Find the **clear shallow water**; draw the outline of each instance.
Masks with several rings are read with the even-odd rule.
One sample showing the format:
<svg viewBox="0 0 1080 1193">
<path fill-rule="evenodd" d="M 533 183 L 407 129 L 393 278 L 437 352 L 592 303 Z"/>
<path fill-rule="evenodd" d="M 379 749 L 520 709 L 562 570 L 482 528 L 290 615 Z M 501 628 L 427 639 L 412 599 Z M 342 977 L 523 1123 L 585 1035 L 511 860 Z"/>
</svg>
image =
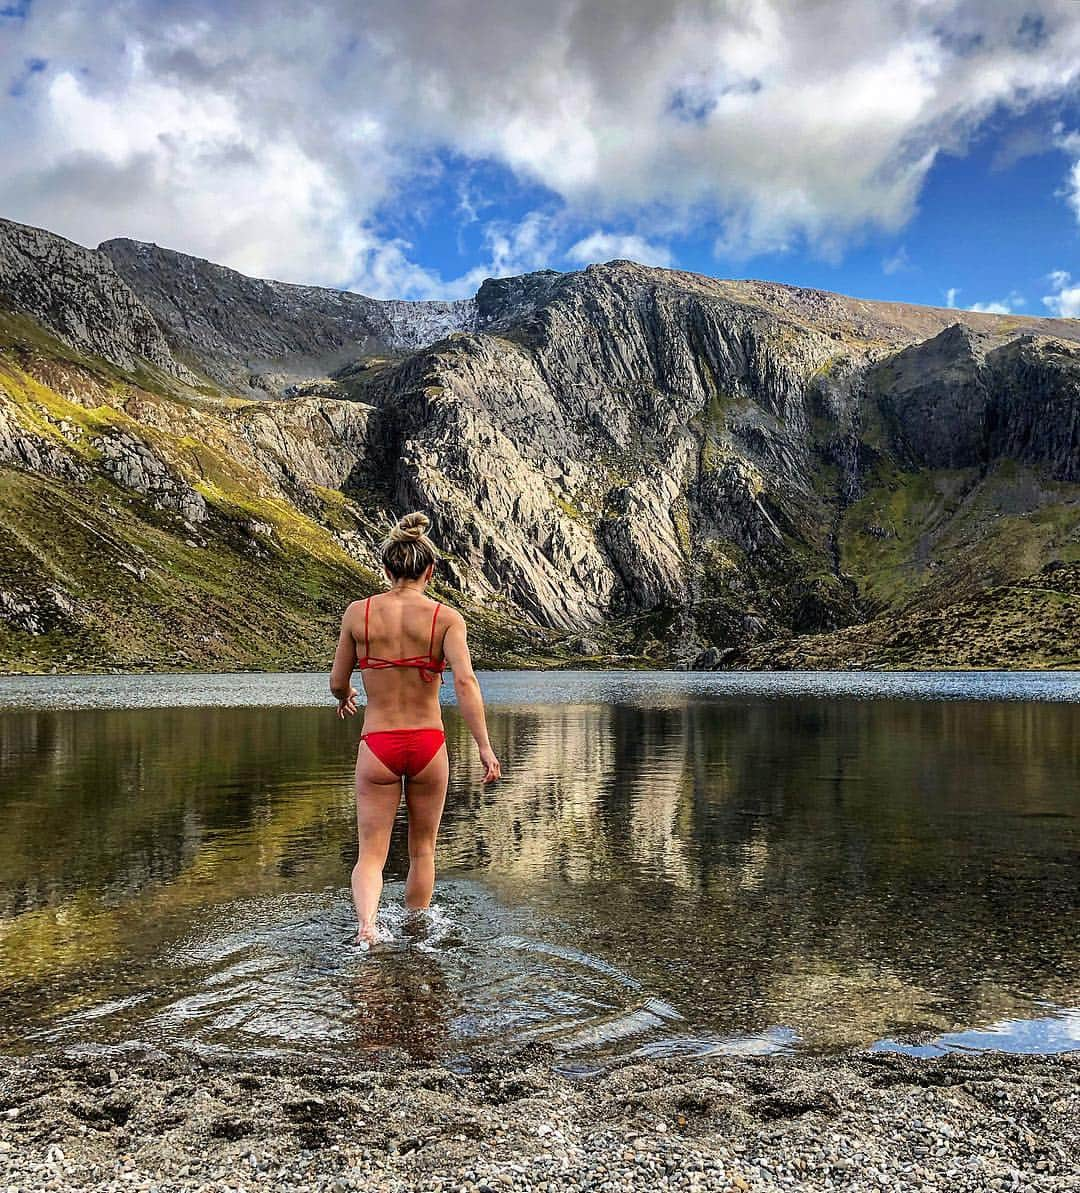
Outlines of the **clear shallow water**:
<svg viewBox="0 0 1080 1193">
<path fill-rule="evenodd" d="M 544 1039 L 583 1071 L 611 1053 L 657 1055 L 861 1048 L 1063 1050 L 1080 1046 L 1080 683 L 1073 673 L 855 674 L 499 673 L 482 677 L 506 780 L 486 790 L 456 710 L 446 709 L 454 772 L 440 846 L 439 904 L 429 916 L 405 917 L 400 892 L 406 864 L 403 832 L 393 842 L 382 924 L 391 939 L 367 955 L 348 946 L 353 919 L 346 884 L 356 845 L 351 769 L 359 725 L 337 722 L 321 676 L 44 677 L 0 679 L 0 1048 L 138 1041 L 245 1050 L 353 1050 L 396 1046 L 449 1057 L 498 1040 Z"/>
</svg>

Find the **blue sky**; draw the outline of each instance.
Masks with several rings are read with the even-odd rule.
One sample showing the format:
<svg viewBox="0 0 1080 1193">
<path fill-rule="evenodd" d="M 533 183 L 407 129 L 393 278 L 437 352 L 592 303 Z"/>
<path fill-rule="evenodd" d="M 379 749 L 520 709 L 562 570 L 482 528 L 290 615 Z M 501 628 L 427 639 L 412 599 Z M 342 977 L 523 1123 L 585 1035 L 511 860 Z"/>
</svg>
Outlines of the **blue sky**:
<svg viewBox="0 0 1080 1193">
<path fill-rule="evenodd" d="M 623 0 L 615 7 L 588 0 L 502 0 L 417 0 L 393 7 L 370 0 L 312 0 L 299 20 L 272 0 L 91 3 L 87 0 L 14 0 L 0 7 L 0 142 L 7 168 L 0 178 L 0 213 L 91 245 L 115 235 L 150 240 L 263 277 L 344 287 L 379 296 L 454 298 L 471 294 L 485 277 L 627 257 L 716 276 L 762 278 L 869 297 L 1046 315 L 1080 316 L 1080 4 L 1073 0 Z"/>
<path fill-rule="evenodd" d="M 861 243 L 845 244 L 837 256 L 824 257 L 803 242 L 785 251 L 742 256 L 716 252 L 717 226 L 706 217 L 697 225 L 665 240 L 672 267 L 715 276 L 765 279 L 866 297 L 941 306 L 1003 305 L 1020 314 L 1052 314 L 1042 300 L 1055 290 L 1049 276 L 1064 269 L 1080 280 L 1080 218 L 1069 202 L 1068 175 L 1076 156 L 1053 142 L 1053 127 L 1080 128 L 1080 102 L 1065 100 L 1038 105 L 1021 116 L 991 118 L 963 152 L 939 154 L 928 172 L 911 219 L 895 233 L 869 232 Z M 445 278 L 463 274 L 484 252 L 484 231 L 495 220 L 512 227 L 535 211 L 557 216 L 564 208 L 557 193 L 521 181 L 496 163 L 470 163 L 450 156 L 436 160 L 431 177 L 418 180 L 406 205 L 395 199 L 378 217 L 386 235 L 409 240 L 416 262 Z M 569 219 L 562 243 L 570 246 L 593 227 L 589 220 Z M 633 220 L 606 225 L 614 235 L 633 234 L 641 228 Z M 576 268 L 580 264 L 555 251 L 547 264 L 556 269 Z"/>
</svg>

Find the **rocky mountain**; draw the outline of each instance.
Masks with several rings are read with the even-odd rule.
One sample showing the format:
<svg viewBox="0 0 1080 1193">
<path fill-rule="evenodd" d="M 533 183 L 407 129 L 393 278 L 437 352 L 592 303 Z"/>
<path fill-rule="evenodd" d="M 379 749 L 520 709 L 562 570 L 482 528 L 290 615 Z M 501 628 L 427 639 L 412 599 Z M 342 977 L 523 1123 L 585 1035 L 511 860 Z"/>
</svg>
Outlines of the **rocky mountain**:
<svg viewBox="0 0 1080 1193">
<path fill-rule="evenodd" d="M 444 302 L 379 301 L 355 293 L 251 278 L 208 261 L 126 238 L 103 242 L 98 249 L 149 309 L 178 359 L 185 360 L 226 391 L 254 396 L 278 395 L 288 385 L 319 377 L 366 354 L 377 356 L 411 350 L 436 340 L 453 330 L 476 327 L 476 301 Z"/>
<path fill-rule="evenodd" d="M 623 262 L 484 282 L 473 300 L 412 304 L 250 278 L 179 253 L 120 239 L 89 251 L 40 231 L 0 222 L 0 650 L 8 666 L 64 665 L 76 642 L 81 665 L 323 665 L 342 602 L 377 586 L 374 549 L 387 519 L 410 507 L 428 510 L 445 554 L 442 583 L 449 598 L 465 606 L 488 661 L 609 661 L 706 666 L 1078 665 L 1076 565 L 1080 560 L 1080 321 L 1003 316 L 858 299 L 761 281 L 720 280 Z"/>
<path fill-rule="evenodd" d="M 122 368 L 132 370 L 148 367 L 190 382 L 196 379 L 174 358 L 155 319 L 100 254 L 38 229 L 2 220 L 0 224 L 0 294 L 7 311 L 25 316 L 51 332 L 73 349 L 96 354 Z"/>
</svg>

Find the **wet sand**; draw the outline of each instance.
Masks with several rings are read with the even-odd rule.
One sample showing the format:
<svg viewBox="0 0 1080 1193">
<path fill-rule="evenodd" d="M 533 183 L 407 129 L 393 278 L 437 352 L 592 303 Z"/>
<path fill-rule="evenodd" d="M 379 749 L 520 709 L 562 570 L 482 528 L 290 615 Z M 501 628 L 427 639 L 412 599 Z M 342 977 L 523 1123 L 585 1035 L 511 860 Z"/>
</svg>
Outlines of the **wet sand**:
<svg viewBox="0 0 1080 1193">
<path fill-rule="evenodd" d="M 468 1067 L 391 1052 L 359 1055 L 354 1068 L 328 1062 L 237 1059 L 135 1050 L 103 1056 L 74 1055 L 0 1060 L 0 1190 L 85 1189 L 222 1190 L 226 1189 L 391 1190 L 543 1191 L 648 1189 L 755 1190 L 1080 1190 L 1080 1053 L 1051 1057 L 969 1054 L 923 1060 L 895 1055 L 624 1061 L 595 1076 L 558 1075 L 553 1054 L 534 1048 L 470 1056 Z"/>
</svg>

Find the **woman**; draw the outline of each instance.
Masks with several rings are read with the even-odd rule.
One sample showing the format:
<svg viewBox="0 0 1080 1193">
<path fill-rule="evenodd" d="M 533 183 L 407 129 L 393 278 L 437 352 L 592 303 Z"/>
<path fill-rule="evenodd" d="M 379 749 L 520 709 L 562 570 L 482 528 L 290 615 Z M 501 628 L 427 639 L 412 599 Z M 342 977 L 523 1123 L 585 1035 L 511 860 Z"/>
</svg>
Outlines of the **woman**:
<svg viewBox="0 0 1080 1193">
<path fill-rule="evenodd" d="M 354 668 L 363 672 L 366 707 L 356 766 L 356 789 L 359 847 L 351 882 L 358 921 L 357 944 L 367 947 L 376 940 L 375 920 L 382 888 L 382 875 L 403 784 L 408 814 L 410 864 L 404 894 L 408 909 L 428 908 L 434 885 L 434 850 L 448 783 L 448 762 L 439 696 L 440 675 L 448 664 L 452 670 L 458 707 L 479 748 L 486 784 L 500 778 L 500 764 L 489 743 L 481 691 L 471 664 L 464 619 L 457 611 L 429 599 L 424 592 L 433 575 L 437 552 L 425 532 L 430 523 L 423 513 L 410 513 L 393 527 L 382 547 L 382 562 L 391 587 L 387 592 L 350 604 L 344 614 L 330 681 L 340 717 L 355 715 L 357 691 L 349 683 Z"/>
</svg>

